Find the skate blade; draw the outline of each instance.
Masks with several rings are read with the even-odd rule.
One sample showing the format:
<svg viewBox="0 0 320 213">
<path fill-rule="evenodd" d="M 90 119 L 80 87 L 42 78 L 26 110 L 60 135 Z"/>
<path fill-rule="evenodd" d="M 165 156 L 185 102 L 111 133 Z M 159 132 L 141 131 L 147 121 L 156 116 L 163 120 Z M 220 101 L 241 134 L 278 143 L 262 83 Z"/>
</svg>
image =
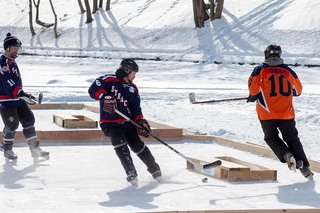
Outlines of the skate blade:
<svg viewBox="0 0 320 213">
<path fill-rule="evenodd" d="M 156 177 L 155 180 L 159 183 L 161 183 L 163 180 L 162 176 L 158 177 Z"/>
<path fill-rule="evenodd" d="M 314 175 L 309 175 L 311 176 L 307 177 L 308 180 L 313 181 L 314 181 L 313 176 Z"/>
<path fill-rule="evenodd" d="M 130 181 L 131 185 L 135 187 L 138 187 L 138 180 L 136 177 L 134 180 Z"/>
<path fill-rule="evenodd" d="M 5 158 L 6 163 L 12 165 L 16 165 L 17 163 L 17 159 L 11 159 Z"/>
<path fill-rule="evenodd" d="M 36 163 L 34 164 L 46 161 L 50 159 L 50 158 L 49 154 L 48 156 L 40 157 L 34 157 L 33 159 L 33 163 Z"/>
<path fill-rule="evenodd" d="M 289 168 L 291 170 L 295 172 L 296 172 L 296 167 L 297 167 L 295 158 L 292 156 L 291 158 L 290 156 L 290 160 L 289 158 L 291 165 Z"/>
</svg>

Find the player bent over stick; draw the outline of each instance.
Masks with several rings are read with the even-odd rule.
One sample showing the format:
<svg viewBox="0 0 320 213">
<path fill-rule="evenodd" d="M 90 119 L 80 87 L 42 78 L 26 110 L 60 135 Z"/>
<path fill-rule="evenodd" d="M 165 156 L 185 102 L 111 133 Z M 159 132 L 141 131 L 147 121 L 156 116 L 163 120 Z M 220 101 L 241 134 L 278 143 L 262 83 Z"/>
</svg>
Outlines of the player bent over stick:
<svg viewBox="0 0 320 213">
<path fill-rule="evenodd" d="M 135 76 L 139 69 L 139 67 L 135 61 L 131 59 L 125 59 L 120 62 L 120 67 L 116 70 L 115 74 L 107 74 L 98 78 L 93 82 L 88 91 L 92 99 L 100 100 L 100 126 L 105 135 L 111 139 L 111 142 L 118 157 L 119 158 L 127 176 L 126 180 L 134 186 L 138 184 L 137 173 L 128 146 L 143 162 L 147 167 L 147 169 L 154 179 L 160 182 L 161 175 L 161 171 L 159 166 L 149 149 L 140 138 L 139 135 L 145 137 L 149 137 L 150 126 L 143 116 L 140 104 L 140 98 L 137 86 L 133 82 Z M 131 123 L 116 113 L 115 109 L 124 114 L 144 128 L 145 129 L 137 128 Z"/>
</svg>

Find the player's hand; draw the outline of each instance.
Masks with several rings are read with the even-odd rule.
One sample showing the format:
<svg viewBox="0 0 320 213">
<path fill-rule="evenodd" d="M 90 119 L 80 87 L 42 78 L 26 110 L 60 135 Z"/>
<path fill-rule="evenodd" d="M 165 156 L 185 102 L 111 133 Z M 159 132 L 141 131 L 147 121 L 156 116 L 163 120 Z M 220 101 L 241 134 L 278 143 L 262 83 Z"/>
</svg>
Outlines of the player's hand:
<svg viewBox="0 0 320 213">
<path fill-rule="evenodd" d="M 102 98 L 103 104 L 103 111 L 105 111 L 111 114 L 115 114 L 115 110 L 117 107 L 117 103 L 115 98 L 111 96 L 105 96 Z"/>
<path fill-rule="evenodd" d="M 143 128 L 137 128 L 137 131 L 138 135 L 145 137 L 149 137 L 149 136 L 151 132 L 151 128 L 147 120 L 143 119 L 138 120 L 137 123 Z"/>
<path fill-rule="evenodd" d="M 30 99 L 31 100 L 37 101 L 36 100 L 36 98 L 32 95 L 28 93 L 26 93 L 22 90 L 18 93 L 18 97 L 26 97 Z"/>
<path fill-rule="evenodd" d="M 257 96 L 255 96 L 249 95 L 247 99 L 247 103 L 250 102 L 255 102 L 257 100 Z"/>
</svg>

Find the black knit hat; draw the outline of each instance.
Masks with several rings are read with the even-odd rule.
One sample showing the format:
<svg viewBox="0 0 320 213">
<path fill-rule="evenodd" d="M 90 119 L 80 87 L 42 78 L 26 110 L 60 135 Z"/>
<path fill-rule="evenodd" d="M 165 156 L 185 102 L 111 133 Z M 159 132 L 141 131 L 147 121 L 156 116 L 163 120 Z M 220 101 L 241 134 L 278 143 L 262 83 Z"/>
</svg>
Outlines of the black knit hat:
<svg viewBox="0 0 320 213">
<path fill-rule="evenodd" d="M 3 46 L 6 51 L 8 47 L 12 46 L 16 46 L 20 47 L 22 44 L 20 40 L 16 37 L 11 35 L 11 33 L 8 33 L 6 36 L 6 38 L 4 40 Z"/>
</svg>

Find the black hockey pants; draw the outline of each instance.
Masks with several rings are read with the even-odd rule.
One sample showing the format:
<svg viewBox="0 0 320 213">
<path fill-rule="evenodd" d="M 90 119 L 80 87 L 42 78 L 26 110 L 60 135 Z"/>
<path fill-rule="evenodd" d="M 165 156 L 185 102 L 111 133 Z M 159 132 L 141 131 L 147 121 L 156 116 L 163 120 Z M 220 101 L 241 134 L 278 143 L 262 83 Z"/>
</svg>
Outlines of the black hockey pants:
<svg viewBox="0 0 320 213">
<path fill-rule="evenodd" d="M 137 154 L 137 155 L 143 162 L 147 166 L 147 170 L 152 174 L 156 171 L 160 171 L 160 167 L 155 161 L 155 159 L 149 149 L 145 144 L 140 138 L 137 133 L 135 127 L 128 127 L 124 128 L 118 127 L 110 127 L 105 131 L 106 135 L 110 137 L 112 145 L 113 145 L 116 153 L 119 158 L 124 169 L 127 175 L 129 176 L 133 174 L 137 175 L 128 146 L 129 146 L 132 151 Z"/>
<path fill-rule="evenodd" d="M 29 107 L 24 101 L 21 106 L 16 108 L 0 108 L 0 111 L 2 119 L 4 124 L 3 135 L 3 141 L 8 142 L 13 142 L 16 130 L 18 128 L 19 124 L 20 122 L 23 128 L 23 133 L 26 138 L 28 142 L 32 140 L 36 140 L 36 134 L 34 125 L 35 121 L 34 115 L 30 108 Z"/>
<path fill-rule="evenodd" d="M 264 133 L 264 139 L 268 145 L 277 156 L 281 162 L 285 163 L 285 159 L 283 157 L 286 152 L 291 152 L 294 156 L 296 160 L 303 160 L 303 165 L 308 167 L 309 163 L 306 156 L 302 145 L 298 136 L 298 132 L 295 126 L 295 120 L 260 120 L 261 125 Z M 279 129 L 280 130 L 283 140 L 279 136 Z"/>
</svg>

